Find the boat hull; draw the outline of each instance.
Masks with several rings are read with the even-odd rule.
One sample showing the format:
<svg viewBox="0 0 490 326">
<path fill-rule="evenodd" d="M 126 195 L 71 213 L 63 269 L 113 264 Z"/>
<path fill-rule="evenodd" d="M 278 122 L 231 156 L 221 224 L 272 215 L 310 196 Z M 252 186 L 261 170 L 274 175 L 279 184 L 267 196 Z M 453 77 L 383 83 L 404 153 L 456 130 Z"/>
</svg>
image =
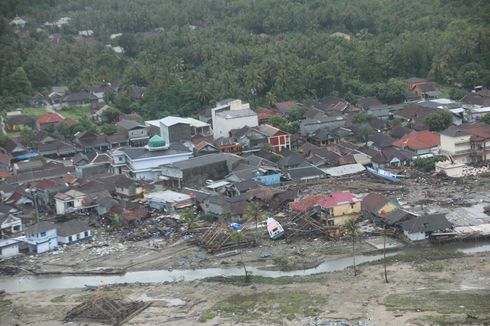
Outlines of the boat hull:
<svg viewBox="0 0 490 326">
<path fill-rule="evenodd" d="M 399 183 L 400 181 L 400 180 L 397 176 L 390 173 L 386 171 L 382 170 L 384 172 L 382 173 L 381 173 L 377 170 L 368 167 L 366 168 L 368 172 L 375 176 L 395 183 Z"/>
</svg>

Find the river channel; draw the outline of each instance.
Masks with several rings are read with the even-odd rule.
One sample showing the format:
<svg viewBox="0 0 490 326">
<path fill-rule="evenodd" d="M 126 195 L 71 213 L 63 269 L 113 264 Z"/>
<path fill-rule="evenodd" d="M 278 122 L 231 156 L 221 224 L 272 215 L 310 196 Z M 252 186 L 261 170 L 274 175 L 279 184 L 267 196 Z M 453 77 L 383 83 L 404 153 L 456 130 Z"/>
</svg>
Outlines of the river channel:
<svg viewBox="0 0 490 326">
<path fill-rule="evenodd" d="M 86 285 L 98 285 L 124 283 L 154 283 L 198 280 L 211 277 L 222 276 L 236 276 L 243 275 L 244 272 L 242 268 L 237 267 L 233 268 L 209 268 L 189 270 L 160 270 L 128 272 L 122 275 L 92 275 L 88 276 L 70 275 L 62 276 L 58 275 L 48 276 L 17 276 L 0 278 L 0 289 L 10 292 L 34 291 L 54 289 L 82 288 Z M 313 268 L 290 271 L 273 271 L 265 270 L 254 267 L 247 267 L 247 270 L 252 272 L 255 276 L 271 277 L 306 276 L 322 273 L 340 271 L 348 267 L 352 266 L 352 256 L 345 257 L 328 260 Z M 490 242 L 486 242 L 456 243 L 440 246 L 442 250 L 452 250 L 459 251 L 466 254 L 471 254 L 490 251 Z M 377 254 L 373 255 L 362 255 L 356 256 L 356 263 L 358 264 L 376 261 L 383 258 L 383 254 Z M 405 252 L 411 250 L 422 250 L 419 248 L 411 248 L 387 253 L 387 256 L 391 256 L 401 252 Z"/>
</svg>

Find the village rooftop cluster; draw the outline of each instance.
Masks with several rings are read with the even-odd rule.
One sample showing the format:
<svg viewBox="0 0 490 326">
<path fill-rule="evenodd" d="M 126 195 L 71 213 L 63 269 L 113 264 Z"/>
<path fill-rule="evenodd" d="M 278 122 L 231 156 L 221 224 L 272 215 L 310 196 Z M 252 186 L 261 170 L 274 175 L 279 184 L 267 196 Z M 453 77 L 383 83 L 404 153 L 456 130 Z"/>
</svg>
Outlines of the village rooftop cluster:
<svg viewBox="0 0 490 326">
<path fill-rule="evenodd" d="M 254 107 L 238 99 L 228 99 L 218 102 L 215 107 L 202 110 L 198 117 L 167 116 L 145 122 L 138 113 L 118 114 L 115 133 L 108 135 L 79 130 L 70 141 L 57 132 L 59 125 L 75 126 L 80 122 L 63 116 L 65 109 L 89 107 L 94 121 L 106 121 L 111 104 L 104 101 L 106 93 L 118 93 L 117 82 L 106 82 L 71 94 L 66 87 L 54 87 L 48 98 L 40 94 L 33 97 L 31 105 L 41 113 L 34 118 L 21 108 L 5 114 L 2 130 L 8 137 L 0 149 L 0 224 L 1 228 L 0 257 L 5 258 L 21 253 L 41 253 L 68 244 L 92 238 L 97 229 L 111 226 L 137 228 L 144 220 L 172 216 L 178 219 L 182 210 L 190 208 L 208 223 L 243 223 L 247 221 L 246 209 L 250 202 L 256 203 L 271 216 L 281 213 L 294 218 L 302 216 L 333 238 L 342 237 L 342 224 L 350 218 L 367 220 L 376 227 L 391 227 L 413 241 L 468 234 L 489 235 L 490 225 L 486 220 L 461 225 L 438 213 L 412 212 L 395 196 L 360 190 L 329 192 L 329 183 L 348 178 L 376 178 L 381 183 L 403 183 L 410 179 L 414 163 L 423 159 L 435 159 L 435 171 L 450 177 L 463 178 L 487 173 L 490 150 L 490 125 L 480 121 L 490 110 L 490 90 L 479 87 L 459 101 L 443 99 L 434 84 L 418 78 L 409 78 L 406 84 L 412 95 L 408 102 L 397 105 L 385 105 L 376 98 L 356 97 L 354 104 L 337 97 L 326 97 L 316 101 L 291 101 L 276 103 L 270 107 Z M 426 118 L 433 112 L 450 112 L 452 124 L 440 132 L 429 131 Z M 292 134 L 271 124 L 275 117 L 281 117 L 290 123 L 299 123 L 299 132 Z M 28 142 L 19 135 L 24 130 L 32 130 L 35 139 Z M 309 184 L 322 185 L 320 193 L 310 194 Z M 141 97 L 145 90 L 135 86 L 134 101 Z"/>
</svg>

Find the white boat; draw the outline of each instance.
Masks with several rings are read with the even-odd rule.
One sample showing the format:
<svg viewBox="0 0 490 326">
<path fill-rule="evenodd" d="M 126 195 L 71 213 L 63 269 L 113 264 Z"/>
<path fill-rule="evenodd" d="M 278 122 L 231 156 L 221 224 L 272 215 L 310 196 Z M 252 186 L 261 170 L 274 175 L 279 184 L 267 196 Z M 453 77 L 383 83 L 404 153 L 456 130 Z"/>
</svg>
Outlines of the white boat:
<svg viewBox="0 0 490 326">
<path fill-rule="evenodd" d="M 267 229 L 271 239 L 275 240 L 280 238 L 284 236 L 285 233 L 283 228 L 278 221 L 271 217 L 267 217 Z"/>
</svg>

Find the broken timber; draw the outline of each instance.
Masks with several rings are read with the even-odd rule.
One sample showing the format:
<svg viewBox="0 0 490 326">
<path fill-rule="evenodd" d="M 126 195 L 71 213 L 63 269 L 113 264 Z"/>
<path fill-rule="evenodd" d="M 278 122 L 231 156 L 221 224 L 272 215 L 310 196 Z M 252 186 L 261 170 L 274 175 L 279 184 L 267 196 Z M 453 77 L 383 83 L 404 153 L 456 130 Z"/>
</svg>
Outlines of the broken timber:
<svg viewBox="0 0 490 326">
<path fill-rule="evenodd" d="M 197 238 L 197 244 L 202 247 L 206 249 L 208 252 L 213 253 L 224 250 L 231 250 L 236 248 L 247 247 L 255 244 L 255 240 L 244 237 L 241 241 L 237 242 L 232 239 L 232 235 L 234 231 L 230 230 L 226 225 L 220 224 L 215 224 L 206 230 L 201 237 Z"/>
</svg>

